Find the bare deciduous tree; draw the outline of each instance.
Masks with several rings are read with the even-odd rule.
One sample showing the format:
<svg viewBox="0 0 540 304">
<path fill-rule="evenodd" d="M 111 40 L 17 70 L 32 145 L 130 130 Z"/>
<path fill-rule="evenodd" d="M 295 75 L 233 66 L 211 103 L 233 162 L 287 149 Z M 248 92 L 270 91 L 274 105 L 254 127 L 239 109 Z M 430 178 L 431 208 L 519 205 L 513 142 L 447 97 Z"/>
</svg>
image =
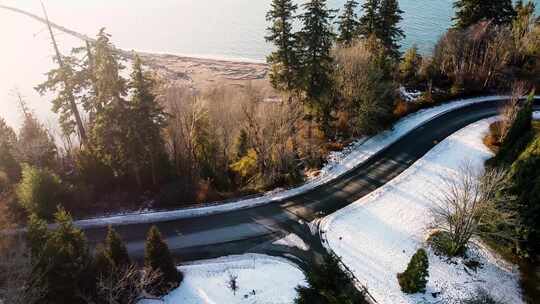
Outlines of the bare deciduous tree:
<svg viewBox="0 0 540 304">
<path fill-rule="evenodd" d="M 506 137 L 518 114 L 521 108 L 521 103 L 520 101 L 523 96 L 525 96 L 527 91 L 524 82 L 519 82 L 514 84 L 511 99 L 503 106 L 501 110 L 501 114 L 502 118 L 500 124 L 498 138 L 498 142 L 502 143 Z"/>
<path fill-rule="evenodd" d="M 144 299 L 154 299 L 155 297 L 150 295 L 158 293 L 154 288 L 161 279 L 161 274 L 158 270 L 145 269 L 139 270 L 136 265 L 131 265 L 131 266 L 109 273 L 98 278 L 97 285 L 97 291 L 100 298 L 110 304 L 135 304 Z"/>
<path fill-rule="evenodd" d="M 447 233 L 451 242 L 448 254 L 455 255 L 464 248 L 473 236 L 496 235 L 500 237 L 509 237 L 493 227 L 498 223 L 511 221 L 512 214 L 499 207 L 504 199 L 497 194 L 504 184 L 505 172 L 501 170 L 490 169 L 482 174 L 470 164 L 466 162 L 460 169 L 458 173 L 443 177 L 443 183 L 435 197 L 436 203 L 431 211 L 434 219 L 432 228 Z"/>
</svg>

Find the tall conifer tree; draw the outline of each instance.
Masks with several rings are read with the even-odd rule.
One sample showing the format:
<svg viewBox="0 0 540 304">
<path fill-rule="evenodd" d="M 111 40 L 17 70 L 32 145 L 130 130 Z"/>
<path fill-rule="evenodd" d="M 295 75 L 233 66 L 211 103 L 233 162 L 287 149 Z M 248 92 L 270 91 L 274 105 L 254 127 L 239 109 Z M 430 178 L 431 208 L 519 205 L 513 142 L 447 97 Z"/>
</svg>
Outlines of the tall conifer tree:
<svg viewBox="0 0 540 304">
<path fill-rule="evenodd" d="M 294 15 L 297 9 L 297 5 L 291 0 L 272 0 L 271 9 L 267 14 L 265 19 L 272 24 L 267 29 L 269 35 L 265 37 L 268 42 L 272 42 L 276 47 L 276 50 L 267 57 L 267 62 L 272 66 L 270 74 L 270 79 L 274 88 L 284 91 L 290 91 L 298 88 L 299 67 L 298 48 L 298 43 L 296 35 L 293 30 Z"/>
<path fill-rule="evenodd" d="M 331 107 L 328 96 L 332 87 L 332 80 L 331 76 L 333 69 L 331 50 L 333 46 L 334 36 L 331 23 L 334 16 L 334 10 L 327 9 L 326 0 L 311 0 L 303 5 L 304 13 L 300 17 L 303 26 L 299 34 L 302 42 L 302 59 L 304 82 L 303 86 L 308 104 L 316 116 L 318 116 L 325 126 L 329 123 Z"/>
<path fill-rule="evenodd" d="M 512 5 L 512 0 L 458 0 L 454 3 L 454 7 L 456 10 L 456 15 L 453 19 L 455 22 L 455 27 L 459 29 L 465 29 L 472 25 L 481 21 L 491 21 L 498 25 L 511 23 L 516 14 Z"/>
<path fill-rule="evenodd" d="M 380 4 L 380 8 L 379 12 L 380 16 L 380 30 L 379 37 L 390 56 L 397 60 L 398 60 L 400 56 L 399 45 L 398 41 L 405 37 L 404 31 L 398 26 L 402 18 L 403 11 L 399 7 L 398 0 L 382 0 Z"/>
<path fill-rule="evenodd" d="M 344 45 L 350 45 L 351 43 L 358 34 L 358 30 L 359 24 L 358 17 L 356 11 L 359 4 L 356 0 L 348 0 L 344 6 L 343 12 L 341 16 L 339 16 L 339 21 L 337 22 L 339 26 L 339 35 L 337 39 L 338 42 Z"/>
<path fill-rule="evenodd" d="M 366 38 L 375 35 L 373 36 L 379 37 L 380 31 L 381 20 L 379 12 L 380 4 L 380 0 L 367 0 L 362 6 L 363 15 L 360 19 L 359 32 L 360 35 Z"/>
<path fill-rule="evenodd" d="M 127 141 L 127 155 L 139 186 L 143 185 L 142 175 L 146 173 L 150 173 L 152 184 L 157 185 L 161 177 L 160 170 L 161 166 L 166 160 L 165 148 L 161 133 L 166 124 L 166 115 L 163 109 L 157 102 L 157 97 L 154 92 L 156 84 L 154 78 L 143 71 L 141 59 L 137 55 L 133 64 L 131 78 L 129 85 L 132 97 L 129 103 L 130 123 L 127 127 L 128 128 Z"/>
</svg>

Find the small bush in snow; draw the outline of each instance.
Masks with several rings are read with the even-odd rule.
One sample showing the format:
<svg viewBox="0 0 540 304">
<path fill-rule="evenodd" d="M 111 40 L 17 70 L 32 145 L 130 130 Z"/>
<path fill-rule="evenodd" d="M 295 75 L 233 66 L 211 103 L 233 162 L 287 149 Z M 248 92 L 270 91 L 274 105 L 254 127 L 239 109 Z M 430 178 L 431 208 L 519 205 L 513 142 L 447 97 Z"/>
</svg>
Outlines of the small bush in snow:
<svg viewBox="0 0 540 304">
<path fill-rule="evenodd" d="M 235 296 L 237 289 L 238 291 L 239 286 L 238 285 L 238 276 L 236 275 L 229 274 L 229 279 L 227 283 L 227 284 L 229 288 L 233 293 Z"/>
<path fill-rule="evenodd" d="M 435 194 L 435 204 L 431 211 L 434 220 L 432 228 L 445 233 L 438 235 L 437 243 L 449 257 L 453 257 L 462 253 L 472 237 L 476 236 L 480 237 L 492 235 L 496 231 L 499 224 L 505 224 L 511 221 L 513 214 L 496 207 L 505 202 L 506 198 L 504 195 L 498 195 L 499 191 L 505 185 L 505 170 L 491 169 L 484 172 L 475 168 L 470 163 L 465 163 L 457 173 L 442 177 L 443 182 L 438 193 Z M 511 238 L 499 232 L 499 237 Z"/>
<path fill-rule="evenodd" d="M 435 252 L 437 256 L 438 255 L 449 256 L 447 257 L 463 256 L 466 251 L 466 247 L 458 244 L 452 239 L 450 233 L 443 231 L 437 231 L 432 234 L 428 239 L 428 243 Z"/>
<path fill-rule="evenodd" d="M 340 266 L 341 260 L 334 253 L 324 255 L 324 260 L 322 264 L 317 264 L 313 265 L 312 269 L 306 273 L 306 279 L 309 286 L 298 286 L 296 289 L 298 294 L 294 304 L 324 304 L 339 303 L 362 304 L 368 303 L 366 299 L 365 292 L 358 289 L 350 272 L 343 270 Z"/>
<path fill-rule="evenodd" d="M 425 292 L 427 282 L 427 278 L 429 277 L 428 269 L 429 267 L 429 263 L 426 251 L 423 249 L 419 249 L 413 256 L 406 269 L 405 272 L 397 274 L 397 277 L 402 291 L 406 293 L 412 293 Z"/>
</svg>

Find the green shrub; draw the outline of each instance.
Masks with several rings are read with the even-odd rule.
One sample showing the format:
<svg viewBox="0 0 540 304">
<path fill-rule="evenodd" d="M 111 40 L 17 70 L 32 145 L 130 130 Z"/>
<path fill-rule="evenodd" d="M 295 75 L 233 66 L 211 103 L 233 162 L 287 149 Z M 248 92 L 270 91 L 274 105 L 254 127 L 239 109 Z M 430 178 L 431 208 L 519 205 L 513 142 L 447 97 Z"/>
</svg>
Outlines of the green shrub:
<svg viewBox="0 0 540 304">
<path fill-rule="evenodd" d="M 60 209 L 55 215 L 56 230 L 47 231 L 44 221 L 37 220 L 34 215 L 31 219 L 27 237 L 32 251 L 33 270 L 32 275 L 39 287 L 44 289 L 43 297 L 36 303 L 84 303 L 81 299 L 81 295 L 95 287 L 95 280 L 92 269 L 92 257 L 84 233 L 73 225 L 72 216 Z"/>
<path fill-rule="evenodd" d="M 399 66 L 400 78 L 401 82 L 406 86 L 417 86 L 419 83 L 419 70 L 421 66 L 422 62 L 422 56 L 418 52 L 417 46 L 414 46 L 407 50 Z"/>
<path fill-rule="evenodd" d="M 431 235 L 428 239 L 428 243 L 433 249 L 437 255 L 442 255 L 450 257 L 463 256 L 466 250 L 466 248 L 462 246 L 457 245 L 453 240 L 450 233 L 442 231 L 437 231 Z"/>
<path fill-rule="evenodd" d="M 46 219 L 51 219 L 56 210 L 57 205 L 61 204 L 61 199 L 64 193 L 64 187 L 59 177 L 47 169 L 41 169 L 24 164 L 22 174 L 22 181 L 18 184 L 16 193 L 20 204 L 30 213 L 35 213 L 40 217 Z"/>
<path fill-rule="evenodd" d="M 407 267 L 406 271 L 397 275 L 398 281 L 401 287 L 401 290 L 406 293 L 412 293 L 425 292 L 427 282 L 427 278 L 429 277 L 428 269 L 429 267 L 429 263 L 426 251 L 423 249 L 419 249 L 412 258 Z"/>
<path fill-rule="evenodd" d="M 533 103 L 534 99 L 534 93 L 531 94 L 525 104 L 518 113 L 513 123 L 503 141 L 499 152 L 494 160 L 495 164 L 511 164 L 527 146 L 528 142 L 531 140 L 532 122 Z"/>
<path fill-rule="evenodd" d="M 161 279 L 155 288 L 160 294 L 166 294 L 172 289 L 177 287 L 180 283 L 183 277 L 181 272 L 177 269 L 167 244 L 163 239 L 159 230 L 156 226 L 151 226 L 153 227 L 149 230 L 145 246 L 145 266 L 152 270 L 158 271 L 161 275 Z"/>
<path fill-rule="evenodd" d="M 340 259 L 336 256 L 332 254 L 326 254 L 323 263 L 315 265 L 306 274 L 308 286 L 299 286 L 296 288 L 298 295 L 294 302 L 297 304 L 331 304 L 338 303 L 359 304 L 368 303 L 365 298 L 365 294 L 357 289 L 351 275 L 340 268 Z"/>
<path fill-rule="evenodd" d="M 540 222 L 540 135 L 538 135 L 528 146 L 519 157 L 512 165 L 510 173 L 512 184 L 510 190 L 513 195 L 517 196 L 518 200 L 518 209 L 523 227 L 523 236 L 525 243 L 529 250 L 540 252 Z"/>
<path fill-rule="evenodd" d="M 131 264 L 131 261 L 126 247 L 123 241 L 118 233 L 110 226 L 109 226 L 107 235 L 105 241 L 105 253 L 112 263 L 115 268 L 119 269 L 127 267 Z"/>
</svg>

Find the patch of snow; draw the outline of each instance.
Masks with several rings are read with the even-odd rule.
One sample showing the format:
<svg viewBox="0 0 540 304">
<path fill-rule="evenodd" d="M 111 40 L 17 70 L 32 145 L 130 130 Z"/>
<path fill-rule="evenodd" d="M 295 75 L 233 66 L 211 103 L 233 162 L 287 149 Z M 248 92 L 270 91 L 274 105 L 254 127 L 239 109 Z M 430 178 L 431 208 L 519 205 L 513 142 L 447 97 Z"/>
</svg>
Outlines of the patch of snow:
<svg viewBox="0 0 540 304">
<path fill-rule="evenodd" d="M 212 214 L 223 213 L 243 209 L 251 208 L 274 202 L 278 202 L 306 192 L 331 181 L 350 171 L 377 153 L 395 142 L 415 128 L 445 113 L 471 104 L 509 99 L 509 96 L 488 96 L 460 100 L 443 104 L 432 108 L 422 110 L 404 117 L 395 124 L 392 130 L 384 131 L 373 137 L 360 139 L 355 142 L 342 153 L 333 155 L 331 160 L 323 167 L 320 174 L 315 178 L 298 187 L 276 192 L 272 191 L 268 194 L 252 198 L 235 201 L 222 204 L 213 204 L 202 207 L 186 208 L 170 211 L 127 214 L 75 221 L 75 225 L 81 228 L 103 227 L 109 225 L 124 225 L 138 223 L 154 223 L 162 221 L 169 221 L 177 219 L 197 217 Z"/>
<path fill-rule="evenodd" d="M 292 233 L 287 235 L 287 236 L 283 238 L 273 242 L 274 245 L 281 245 L 289 247 L 295 247 L 304 251 L 308 251 L 311 247 L 303 241 L 299 236 L 293 233 Z"/>
<path fill-rule="evenodd" d="M 399 91 L 400 95 L 408 102 L 413 102 L 417 100 L 422 94 L 422 92 L 413 90 L 414 91 L 407 90 L 405 87 L 401 86 L 400 85 Z"/>
<path fill-rule="evenodd" d="M 417 249 L 426 247 L 425 241 L 429 235 L 428 227 L 432 220 L 430 209 L 433 205 L 433 194 L 440 190 L 442 177 L 447 173 L 457 173 L 465 161 L 475 168 L 483 169 L 484 161 L 494 156 L 481 140 L 489 130 L 489 125 L 498 118 L 494 117 L 477 122 L 455 133 L 440 143 L 423 157 L 397 177 L 382 187 L 352 204 L 323 219 L 321 226 L 322 236 L 327 239 L 324 245 L 337 254 L 379 303 L 397 304 L 402 303 L 441 303 L 441 299 L 454 299 L 464 297 L 475 291 L 476 287 L 483 287 L 494 296 L 503 299 L 508 303 L 523 303 L 519 281 L 519 274 L 516 266 L 507 264 L 476 240 L 468 254 L 484 265 L 476 271 L 466 270 L 462 260 L 454 258 L 451 262 L 437 256 L 428 247 L 429 263 L 429 279 L 425 294 L 408 295 L 401 292 L 396 275 L 405 270 L 410 259 Z M 431 293 L 442 292 L 436 299 Z"/>
<path fill-rule="evenodd" d="M 278 304 L 287 304 L 292 303 L 296 297 L 295 287 L 299 285 L 306 285 L 305 277 L 301 269 L 286 259 L 256 254 L 247 254 L 236 256 L 230 256 L 188 264 L 179 267 L 184 274 L 184 279 L 179 288 L 175 289 L 161 300 L 142 300 L 138 304 L 175 304 L 179 303 L 186 304 L 198 304 L 202 303 L 215 304 L 225 303 L 230 304 L 267 304 L 271 303 Z M 238 289 L 235 294 L 229 287 L 230 276 L 237 276 Z"/>
</svg>

